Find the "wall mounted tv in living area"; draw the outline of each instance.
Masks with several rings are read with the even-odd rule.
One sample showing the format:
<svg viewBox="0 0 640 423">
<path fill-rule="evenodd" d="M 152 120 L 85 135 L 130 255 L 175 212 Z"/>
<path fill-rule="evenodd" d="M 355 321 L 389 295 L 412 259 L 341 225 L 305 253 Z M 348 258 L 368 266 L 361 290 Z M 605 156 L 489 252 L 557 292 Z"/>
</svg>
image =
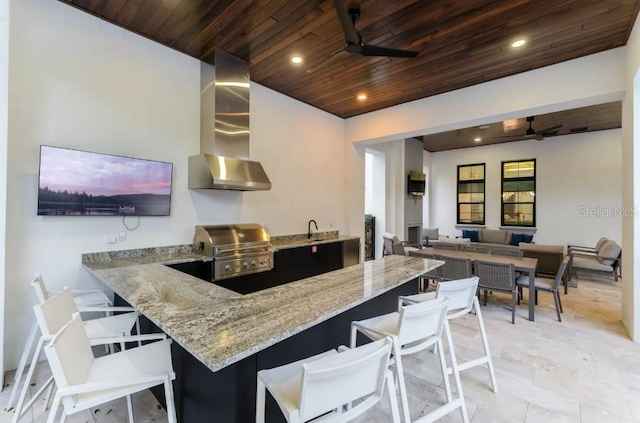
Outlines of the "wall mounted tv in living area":
<svg viewBox="0 0 640 423">
<path fill-rule="evenodd" d="M 408 195 L 417 196 L 424 196 L 425 192 L 425 188 L 426 176 L 424 173 L 411 170 L 408 176 L 408 182 L 407 186 L 408 190 Z"/>
<path fill-rule="evenodd" d="M 88 216 L 168 216 L 170 212 L 172 181 L 172 163 L 41 145 L 40 152 L 37 215 Z"/>
</svg>

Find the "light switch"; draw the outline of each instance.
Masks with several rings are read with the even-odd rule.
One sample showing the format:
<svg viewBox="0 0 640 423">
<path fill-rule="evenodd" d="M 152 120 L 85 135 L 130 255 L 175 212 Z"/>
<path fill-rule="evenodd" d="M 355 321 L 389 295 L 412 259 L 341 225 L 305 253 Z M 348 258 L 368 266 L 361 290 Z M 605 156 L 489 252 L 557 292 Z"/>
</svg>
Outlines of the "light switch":
<svg viewBox="0 0 640 423">
<path fill-rule="evenodd" d="M 125 241 L 126 241 L 127 237 L 127 235 L 125 231 L 120 231 L 118 235 L 118 239 L 120 242 Z"/>
<path fill-rule="evenodd" d="M 107 238 L 107 242 L 110 244 L 118 243 L 117 242 L 117 234 L 109 234 Z"/>
</svg>

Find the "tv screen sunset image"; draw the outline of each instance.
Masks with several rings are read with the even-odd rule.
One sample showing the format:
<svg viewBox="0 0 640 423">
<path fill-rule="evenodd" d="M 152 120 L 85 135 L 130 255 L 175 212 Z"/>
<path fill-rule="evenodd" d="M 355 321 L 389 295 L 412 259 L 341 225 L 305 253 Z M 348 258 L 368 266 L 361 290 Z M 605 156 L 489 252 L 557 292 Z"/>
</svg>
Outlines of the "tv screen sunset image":
<svg viewBox="0 0 640 423">
<path fill-rule="evenodd" d="M 41 146 L 40 159 L 38 200 L 38 215 L 88 215 L 103 216 L 107 215 L 164 216 L 169 215 L 172 183 L 172 163 L 163 162 L 47 146 Z"/>
</svg>

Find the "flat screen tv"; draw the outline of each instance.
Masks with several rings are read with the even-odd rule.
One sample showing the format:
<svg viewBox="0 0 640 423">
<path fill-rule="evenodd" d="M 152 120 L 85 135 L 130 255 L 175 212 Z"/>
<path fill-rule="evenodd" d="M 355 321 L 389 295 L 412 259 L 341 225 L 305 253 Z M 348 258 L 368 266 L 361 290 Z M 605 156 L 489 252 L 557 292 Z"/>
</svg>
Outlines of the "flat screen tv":
<svg viewBox="0 0 640 423">
<path fill-rule="evenodd" d="M 40 150 L 37 215 L 88 216 L 168 216 L 170 212 L 172 181 L 172 163 L 41 145 Z"/>
<path fill-rule="evenodd" d="M 408 182 L 407 184 L 408 190 L 408 195 L 417 196 L 424 196 L 425 192 L 425 188 L 426 176 L 423 172 L 411 171 L 407 178 Z"/>
</svg>

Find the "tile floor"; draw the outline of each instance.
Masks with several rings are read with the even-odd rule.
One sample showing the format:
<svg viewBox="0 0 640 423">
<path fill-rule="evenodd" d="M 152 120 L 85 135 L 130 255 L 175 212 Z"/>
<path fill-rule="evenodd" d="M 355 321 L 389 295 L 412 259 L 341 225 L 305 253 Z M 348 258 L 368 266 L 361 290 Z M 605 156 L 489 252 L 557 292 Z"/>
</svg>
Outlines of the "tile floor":
<svg viewBox="0 0 640 423">
<path fill-rule="evenodd" d="M 528 322 L 526 302 L 518 307 L 515 325 L 510 324 L 509 297 L 494 293 L 488 306 L 482 308 L 498 381 L 499 393 L 492 393 L 487 368 L 478 367 L 462 372 L 462 380 L 468 413 L 473 423 L 497 422 L 547 423 L 575 422 L 584 423 L 640 422 L 640 345 L 630 341 L 621 323 L 621 293 L 619 283 L 614 284 L 581 278 L 577 288 L 570 288 L 569 295 L 562 295 L 564 309 L 563 322 L 557 322 L 551 294 L 540 293 L 535 322 Z M 445 401 L 443 385 L 438 370 L 437 357 L 429 351 L 404 358 L 412 419 L 414 420 Z M 462 360 L 476 357 L 481 347 L 474 316 L 469 315 L 451 323 L 457 355 Z M 118 400 L 87 412 L 68 417 L 67 422 L 107 423 L 127 421 L 125 400 Z M 134 396 L 134 412 L 137 422 L 166 422 L 166 415 L 148 391 Z M 358 419 L 359 423 L 380 423 L 391 421 L 384 403 Z M 6 387 L 0 394 L 0 423 L 9 422 L 14 413 L 3 411 L 10 389 Z M 45 422 L 41 400 L 32 412 L 23 418 L 21 422 Z M 439 420 L 443 422 L 461 422 L 458 411 Z M 41 373 L 47 373 L 45 364 Z"/>
</svg>

